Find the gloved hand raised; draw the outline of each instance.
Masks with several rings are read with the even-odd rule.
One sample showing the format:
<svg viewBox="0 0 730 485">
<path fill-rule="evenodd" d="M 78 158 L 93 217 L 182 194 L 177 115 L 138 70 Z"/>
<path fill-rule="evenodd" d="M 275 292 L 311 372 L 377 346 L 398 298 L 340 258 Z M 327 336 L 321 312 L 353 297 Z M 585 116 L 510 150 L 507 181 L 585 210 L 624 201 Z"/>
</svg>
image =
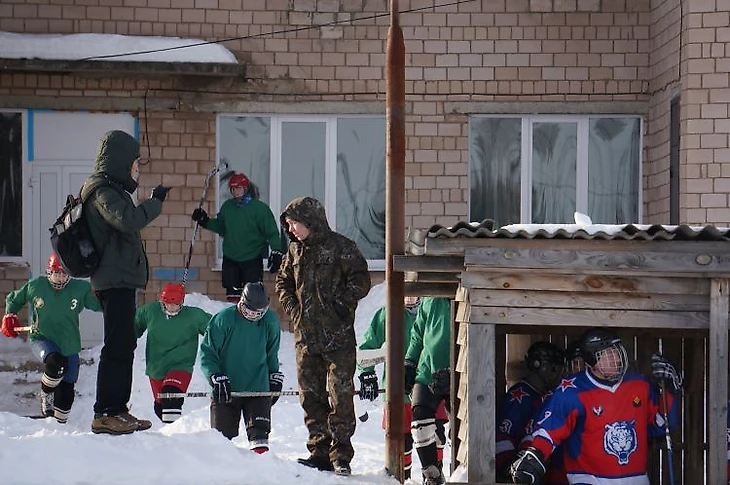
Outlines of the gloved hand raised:
<svg viewBox="0 0 730 485">
<path fill-rule="evenodd" d="M 651 360 L 652 374 L 656 379 L 668 381 L 672 386 L 673 390 L 675 393 L 681 390 L 683 386 L 683 380 L 673 364 L 666 358 L 660 354 L 652 354 Z"/>
<path fill-rule="evenodd" d="M 212 389 L 211 398 L 214 403 L 219 404 L 227 403 L 231 401 L 231 386 L 229 377 L 223 374 L 213 374 L 210 378 L 212 385 Z"/>
<path fill-rule="evenodd" d="M 171 189 L 171 187 L 166 187 L 161 184 L 152 189 L 151 198 L 154 198 L 159 200 L 163 203 L 168 193 Z"/>
<path fill-rule="evenodd" d="M 193 212 L 191 216 L 192 220 L 196 222 L 204 228 L 209 220 L 209 217 L 205 210 L 201 208 L 196 208 Z"/>
<path fill-rule="evenodd" d="M 269 387 L 271 392 L 281 392 L 283 387 L 284 375 L 282 372 L 277 371 L 269 374 Z M 278 401 L 280 396 L 272 396 L 271 401 L 272 406 Z"/>
<path fill-rule="evenodd" d="M 375 371 L 368 371 L 360 374 L 359 377 L 360 383 L 359 398 L 362 400 L 366 400 L 373 401 L 377 399 L 379 392 L 378 379 Z"/>
<path fill-rule="evenodd" d="M 415 384 L 417 371 L 417 365 L 414 361 L 405 360 L 405 370 L 404 374 L 405 380 L 405 385 L 404 389 L 406 394 L 410 395 L 412 391 Z"/>
<path fill-rule="evenodd" d="M 15 338 L 19 335 L 15 330 L 16 327 L 20 327 L 20 321 L 15 313 L 8 313 L 4 315 L 2 321 L 2 325 L 0 329 L 0 332 L 7 337 L 11 338 Z"/>
<path fill-rule="evenodd" d="M 541 478 L 544 474 L 546 470 L 545 460 L 541 451 L 533 447 L 529 447 L 518 452 L 517 458 L 510 468 L 510 474 L 514 483 L 521 484 L 539 484 Z"/>
<path fill-rule="evenodd" d="M 277 273 L 282 263 L 283 253 L 277 250 L 272 250 L 268 258 L 268 271 L 271 273 Z"/>
</svg>

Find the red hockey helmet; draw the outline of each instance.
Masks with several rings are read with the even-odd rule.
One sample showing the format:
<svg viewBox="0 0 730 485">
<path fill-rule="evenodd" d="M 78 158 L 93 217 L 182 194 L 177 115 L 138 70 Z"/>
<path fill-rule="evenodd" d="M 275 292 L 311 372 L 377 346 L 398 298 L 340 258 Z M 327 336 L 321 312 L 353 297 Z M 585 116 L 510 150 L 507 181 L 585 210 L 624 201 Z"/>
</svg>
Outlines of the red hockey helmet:
<svg viewBox="0 0 730 485">
<path fill-rule="evenodd" d="M 229 190 L 236 188 L 243 188 L 245 191 L 249 189 L 250 182 L 248 178 L 245 174 L 239 173 L 241 174 L 235 174 L 230 177 L 229 182 Z"/>
<path fill-rule="evenodd" d="M 68 284 L 70 277 L 63 266 L 60 259 L 55 253 L 51 253 L 47 261 L 47 273 L 48 279 L 51 285 L 55 290 L 59 290 L 63 288 Z"/>
<path fill-rule="evenodd" d="M 164 286 L 159 295 L 159 300 L 164 303 L 168 304 L 172 304 L 181 305 L 184 301 L 185 293 L 185 289 L 181 284 L 173 283 L 169 283 Z"/>
</svg>

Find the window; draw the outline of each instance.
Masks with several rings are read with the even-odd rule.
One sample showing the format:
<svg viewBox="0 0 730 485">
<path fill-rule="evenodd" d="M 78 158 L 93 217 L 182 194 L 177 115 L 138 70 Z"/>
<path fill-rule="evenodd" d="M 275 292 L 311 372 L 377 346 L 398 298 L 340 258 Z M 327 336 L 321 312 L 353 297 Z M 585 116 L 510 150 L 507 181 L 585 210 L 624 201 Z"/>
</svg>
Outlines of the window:
<svg viewBox="0 0 730 485">
<path fill-rule="evenodd" d="M 218 151 L 220 160 L 227 160 L 231 169 L 245 173 L 254 184 L 258 186 L 261 200 L 268 204 L 277 218 L 289 201 L 296 197 L 305 196 L 315 197 L 325 205 L 330 226 L 338 232 L 355 241 L 373 269 L 384 267 L 385 249 L 385 118 L 381 116 L 296 116 L 220 115 L 218 119 Z M 218 189 L 218 208 L 231 195 L 224 185 Z M 218 255 L 222 254 L 219 242 Z"/>
<path fill-rule="evenodd" d="M 494 219 L 498 226 L 517 223 L 574 223 L 573 213 L 577 211 L 589 215 L 594 223 L 607 224 L 640 223 L 641 120 L 637 117 L 560 116 L 493 117 L 475 116 L 470 119 L 469 134 L 470 178 L 470 221 L 480 221 L 487 218 Z"/>
<path fill-rule="evenodd" d="M 23 113 L 16 111 L 0 111 L 0 257 L 4 260 L 23 257 L 23 122 Z"/>
</svg>

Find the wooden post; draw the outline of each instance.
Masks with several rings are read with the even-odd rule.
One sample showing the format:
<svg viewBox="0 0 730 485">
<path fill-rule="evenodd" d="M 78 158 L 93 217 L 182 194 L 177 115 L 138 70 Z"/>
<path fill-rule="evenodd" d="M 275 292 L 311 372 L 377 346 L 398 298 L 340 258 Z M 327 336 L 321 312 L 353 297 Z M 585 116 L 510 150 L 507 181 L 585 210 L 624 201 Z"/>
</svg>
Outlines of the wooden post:
<svg viewBox="0 0 730 485">
<path fill-rule="evenodd" d="M 386 118 L 387 122 L 386 161 L 386 341 L 387 350 L 386 371 L 388 377 L 386 385 L 386 468 L 400 483 L 404 483 L 404 353 L 405 337 L 404 324 L 404 272 L 394 271 L 394 255 L 403 255 L 405 251 L 405 64 L 405 49 L 402 31 L 399 25 L 398 0 L 391 0 L 390 17 L 391 24 L 388 33 L 386 49 Z"/>
<path fill-rule="evenodd" d="M 496 324 L 473 324 L 469 323 L 467 333 L 467 377 L 468 381 L 466 397 L 468 418 L 467 429 L 468 452 L 466 461 L 467 465 L 467 483 L 495 483 L 496 472 L 495 465 L 496 448 L 495 439 L 496 404 L 495 381 L 495 340 Z"/>
<path fill-rule="evenodd" d="M 717 484 L 727 484 L 726 426 L 727 422 L 728 378 L 728 319 L 730 287 L 728 279 L 713 278 L 711 282 L 710 299 L 710 319 L 708 343 L 709 351 L 709 370 L 708 381 L 709 385 L 708 406 L 708 454 L 707 458 L 708 474 L 708 483 Z"/>
</svg>

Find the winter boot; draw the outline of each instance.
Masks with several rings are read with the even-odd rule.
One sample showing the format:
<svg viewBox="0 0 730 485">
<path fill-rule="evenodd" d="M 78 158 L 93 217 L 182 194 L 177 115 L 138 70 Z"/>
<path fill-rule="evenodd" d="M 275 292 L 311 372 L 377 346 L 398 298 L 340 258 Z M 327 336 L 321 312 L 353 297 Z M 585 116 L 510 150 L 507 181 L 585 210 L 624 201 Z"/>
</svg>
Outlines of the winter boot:
<svg viewBox="0 0 730 485">
<path fill-rule="evenodd" d="M 41 390 L 39 397 L 40 397 L 41 415 L 47 417 L 52 417 L 54 414 L 54 392 L 47 393 Z"/>
<path fill-rule="evenodd" d="M 335 474 L 341 476 L 347 476 L 351 475 L 351 468 L 348 462 L 341 460 L 335 460 L 333 464 L 332 464 Z"/>
<path fill-rule="evenodd" d="M 120 435 L 132 433 L 138 430 L 137 423 L 126 419 L 121 415 L 105 415 L 96 415 L 92 423 L 91 428 L 92 432 L 96 434 L 102 434 Z"/>
<path fill-rule="evenodd" d="M 441 471 L 436 465 L 431 465 L 422 470 L 423 480 L 423 485 L 442 485 L 445 483 L 445 479 Z"/>
<path fill-rule="evenodd" d="M 137 418 L 127 411 L 126 412 L 122 412 L 119 416 L 131 422 L 135 423 L 138 431 L 143 431 L 151 428 L 152 426 L 151 421 Z"/>
<path fill-rule="evenodd" d="M 315 455 L 311 455 L 307 458 L 298 458 L 298 463 L 311 468 L 315 468 L 321 471 L 332 471 L 334 470 L 333 466 L 328 457 Z"/>
<path fill-rule="evenodd" d="M 258 454 L 262 454 L 269 451 L 269 446 L 268 439 L 265 438 L 261 439 L 254 439 L 249 441 L 249 446 L 250 450 Z"/>
</svg>

